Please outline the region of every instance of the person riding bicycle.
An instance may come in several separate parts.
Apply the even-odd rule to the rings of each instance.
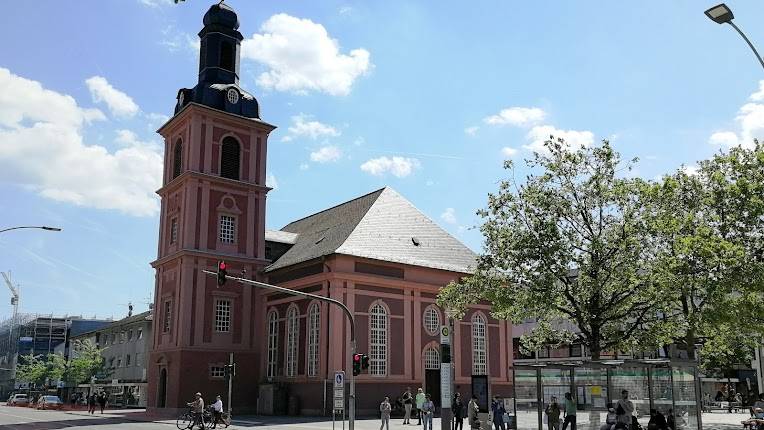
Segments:
[[[197,392],[195,395],[195,401],[186,404],[191,407],[194,418],[193,423],[190,428],[192,429],[195,425],[199,424],[201,429],[204,429],[203,415],[204,409],[204,402],[201,393]]]
[[[220,395],[216,395],[216,401],[212,404],[213,420],[213,427],[214,429],[219,422],[225,424],[222,418],[223,410],[223,403]]]

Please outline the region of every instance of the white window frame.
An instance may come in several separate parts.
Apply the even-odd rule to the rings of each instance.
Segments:
[[[439,370],[441,364],[439,351],[436,347],[428,346],[423,353],[424,365],[425,370]]]
[[[299,327],[299,312],[296,305],[291,305],[287,311],[286,318],[286,345],[285,352],[286,356],[285,365],[285,376],[290,377],[295,377],[297,373],[298,347]]]
[[[438,334],[440,329],[441,323],[440,313],[434,305],[429,305],[425,310],[423,317],[423,325],[426,331],[429,335],[434,336]]]
[[[223,379],[225,376],[225,369],[223,366],[215,365],[214,365],[209,367],[209,377],[212,378],[219,379]]]
[[[130,354],[126,354],[125,359],[125,367],[129,367],[131,364],[131,358]]]
[[[271,310],[268,314],[267,320],[268,324],[268,344],[267,367],[267,377],[270,379],[275,377],[277,372],[277,363],[279,328],[278,315],[275,310]]]
[[[314,302],[309,308],[308,317],[307,356],[307,377],[314,377],[318,376],[319,370],[319,350],[320,322],[320,309],[319,304]]]
[[[383,377],[387,375],[388,339],[388,323],[389,317],[387,309],[380,301],[372,305],[369,311],[369,351],[370,361],[369,372],[370,376]]]
[[[226,333],[230,332],[232,317],[232,300],[227,298],[217,298],[215,301],[214,316],[214,331],[220,333]]]
[[[236,243],[236,229],[237,217],[233,215],[227,214],[220,214],[219,219],[219,239],[221,243],[228,244],[232,244]]]
[[[472,375],[487,375],[488,366],[487,355],[487,325],[485,317],[482,313],[475,313],[472,317],[471,321],[472,343]]]

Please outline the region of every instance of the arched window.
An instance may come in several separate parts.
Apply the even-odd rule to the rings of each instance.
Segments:
[[[436,335],[439,331],[440,327],[440,315],[438,311],[433,304],[426,308],[424,315],[424,325],[426,332],[432,336]]]
[[[486,336],[486,322],[484,316],[479,313],[475,313],[472,318],[472,344],[473,354],[472,352],[473,375],[487,375],[487,370]]]
[[[240,153],[240,146],[238,142],[235,138],[228,136],[223,139],[221,153],[221,157],[220,176],[231,179],[239,180]]]
[[[313,377],[318,376],[319,355],[318,351],[320,327],[320,311],[318,303],[313,303],[310,307],[308,314],[308,328],[307,351],[308,356],[307,359],[307,377]]]
[[[440,359],[439,352],[436,348],[432,347],[428,347],[424,352],[424,362],[426,370],[440,370]]]
[[[297,307],[293,305],[288,309],[286,318],[287,330],[286,361],[286,371],[285,373],[287,377],[292,377],[296,376],[298,346],[297,342],[299,326],[298,325],[298,316]]]
[[[386,371],[387,359],[387,345],[388,317],[386,309],[380,303],[376,303],[371,308],[369,313],[370,329],[370,374],[374,376],[384,376],[388,373]]]
[[[173,179],[177,177],[181,174],[182,170],[182,140],[178,139],[175,145],[173,155]]]
[[[277,364],[278,338],[279,333],[278,320],[278,316],[275,310],[272,310],[268,315],[268,337],[267,376],[269,379],[276,376]]]
[[[234,56],[233,47],[232,43],[226,41],[222,41],[220,51],[220,67],[226,70],[230,71],[234,71]]]

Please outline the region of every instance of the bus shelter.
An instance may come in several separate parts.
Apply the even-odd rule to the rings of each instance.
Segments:
[[[595,362],[548,362],[529,365],[515,365],[512,370],[513,374],[514,398],[504,402],[514,410],[508,410],[512,427],[518,430],[548,430],[548,418],[544,412],[552,396],[556,397],[564,410],[564,394],[571,392],[577,403],[577,430],[599,430],[606,421],[608,407],[614,407],[623,390],[628,390],[639,423],[646,429],[651,409],[656,409],[668,420],[673,417],[675,430],[702,430],[700,382],[696,362],[679,360],[658,359],[654,360],[610,360]]]

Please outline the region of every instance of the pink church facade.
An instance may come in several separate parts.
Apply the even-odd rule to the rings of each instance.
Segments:
[[[439,403],[439,373],[438,328],[445,323],[444,311],[435,304],[438,289],[468,274],[477,256],[389,187],[378,190],[293,222],[278,231],[265,230],[267,187],[265,183],[268,137],[276,127],[260,120],[257,100],[238,85],[240,41],[238,17],[225,3],[213,5],[205,16],[201,39],[199,83],[192,89],[179,89],[175,115],[159,130],[165,143],[163,187],[159,190],[161,208],[157,258],[152,264],[156,272],[153,340],[148,366],[148,410],[176,413],[199,391],[209,402],[217,393],[226,398],[227,386],[223,368],[232,352],[237,366],[233,386],[233,409],[239,413],[251,412],[280,413],[284,402],[265,394],[278,392],[297,401],[299,414],[325,414],[331,406],[331,379],[337,369],[350,373],[349,328],[341,311],[328,305],[230,282],[222,286],[201,270],[215,270],[219,260],[227,261],[230,273],[340,300],[352,310],[357,326],[357,350],[371,355],[371,369],[357,377],[357,407],[360,414],[375,412],[383,396],[399,397],[407,387],[425,387]],[[488,375],[492,394],[511,395],[512,327],[508,322],[492,319],[488,305],[476,305],[455,325],[453,355],[456,389],[465,396],[470,395],[470,375]]]

